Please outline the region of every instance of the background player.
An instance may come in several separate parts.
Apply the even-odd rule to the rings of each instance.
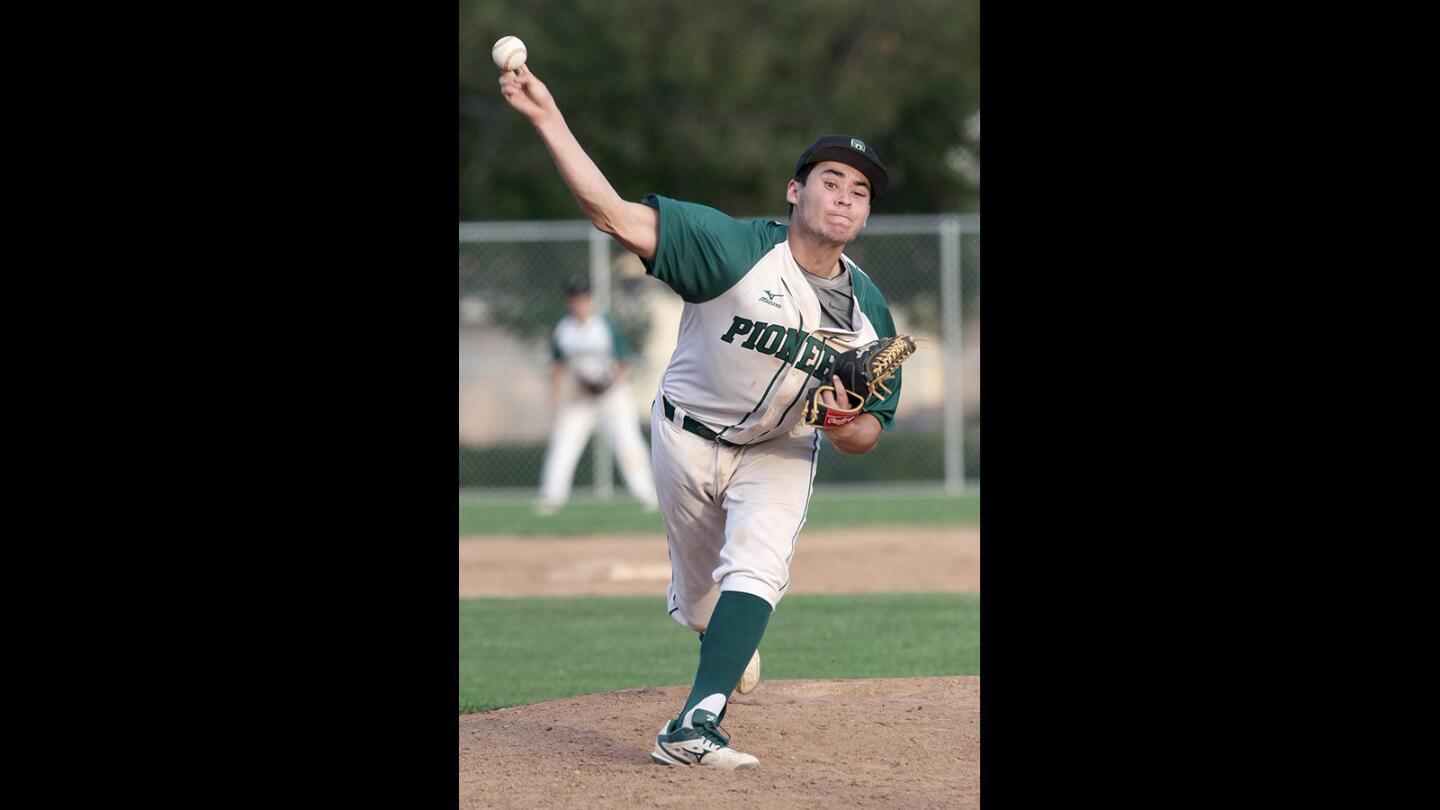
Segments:
[[[537,515],[553,514],[568,501],[577,463],[598,422],[604,424],[628,491],[650,511],[657,508],[657,499],[651,475],[649,451],[642,436],[635,415],[625,359],[630,353],[628,344],[610,315],[595,312],[588,279],[577,275],[565,283],[567,314],[558,319],[551,332],[551,349],[555,363],[550,373],[552,410],[556,415],[543,466]]]
[[[771,614],[789,584],[789,566],[810,499],[821,433],[842,453],[868,453],[891,423],[899,397],[900,374],[894,378],[893,394],[846,423],[821,431],[801,422],[801,397],[820,382],[833,383],[837,390],[820,395],[827,409],[847,402],[840,379],[828,373],[838,353],[896,333],[886,302],[871,280],[841,252],[866,224],[872,196],[883,191],[890,177],[882,162],[861,139],[826,135],[804,152],[784,193],[791,207],[787,224],[762,220],[740,221],[707,207],[649,194],[641,204],[623,201],[578,143],[545,85],[524,65],[499,77],[502,95],[536,127],[562,177],[592,223],[642,259],[648,273],[665,282],[685,300],[677,343],[652,407],[652,463],[672,565],[667,607],[674,620],[703,633],[699,666],[689,697],[678,716],[661,727],[651,757],[655,762],[734,769],[758,766],[758,758],[731,748],[719,725],[730,695],[758,647]]]

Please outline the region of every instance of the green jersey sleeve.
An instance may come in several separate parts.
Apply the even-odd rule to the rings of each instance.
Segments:
[[[861,310],[873,325],[879,337],[894,337],[897,333],[888,305],[883,296],[870,278],[852,264],[852,279],[856,301]],[[903,367],[896,370],[894,377],[885,384],[892,391],[883,401],[872,399],[863,411],[872,414],[879,420],[883,430],[892,431],[895,411],[900,397],[903,372]]]
[[[786,226],[770,221],[758,219],[746,221],[733,218],[713,208],[649,194],[641,201],[659,212],[658,244],[654,261],[641,259],[648,273],[667,284],[690,303],[702,303],[717,297],[735,285],[767,253],[786,238]]]

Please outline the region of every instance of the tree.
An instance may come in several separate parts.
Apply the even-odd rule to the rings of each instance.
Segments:
[[[515,34],[527,43],[534,68],[555,94],[573,131],[622,197],[634,200],[651,191],[708,204],[736,216],[785,216],[784,186],[802,149],[823,133],[855,134],[875,146],[895,178],[879,209],[881,213],[978,211],[979,3],[932,0],[747,0],[700,4],[685,0],[547,0],[511,5],[461,1],[459,100],[459,191],[461,220],[575,219],[580,211],[529,123],[510,109],[499,93],[489,47],[502,35]]]

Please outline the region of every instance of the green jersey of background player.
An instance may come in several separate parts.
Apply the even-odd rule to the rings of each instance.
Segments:
[[[700,660],[691,692],[679,714],[660,729],[652,756],[654,762],[730,769],[756,767],[759,758],[730,747],[718,724],[743,674],[742,694],[758,677],[758,648],[771,614],[789,583],[788,568],[808,504],[822,434],[842,453],[869,453],[892,422],[901,382],[897,373],[891,394],[846,422],[818,429],[801,421],[801,396],[818,381],[835,386],[819,394],[822,406],[844,409],[848,403],[841,378],[827,373],[837,353],[896,333],[888,307],[871,280],[842,253],[867,223],[872,198],[888,185],[888,171],[866,143],[850,136],[824,136],[803,153],[784,192],[790,207],[788,223],[737,220],[705,206],[649,195],[641,204],[624,201],[576,141],[546,86],[525,66],[500,76],[501,94],[536,127],[562,177],[593,224],[642,259],[648,272],[672,287],[685,301],[677,344],[652,407],[652,466],[672,563],[668,612],[679,623],[701,632]]]

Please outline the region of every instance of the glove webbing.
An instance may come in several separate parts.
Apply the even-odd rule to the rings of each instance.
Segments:
[[[892,391],[884,384],[892,378],[899,367],[914,351],[914,344],[898,337],[876,355],[873,365],[874,378],[871,382],[872,394],[876,396],[877,400],[882,402]],[[884,393],[875,395],[876,390]]]

